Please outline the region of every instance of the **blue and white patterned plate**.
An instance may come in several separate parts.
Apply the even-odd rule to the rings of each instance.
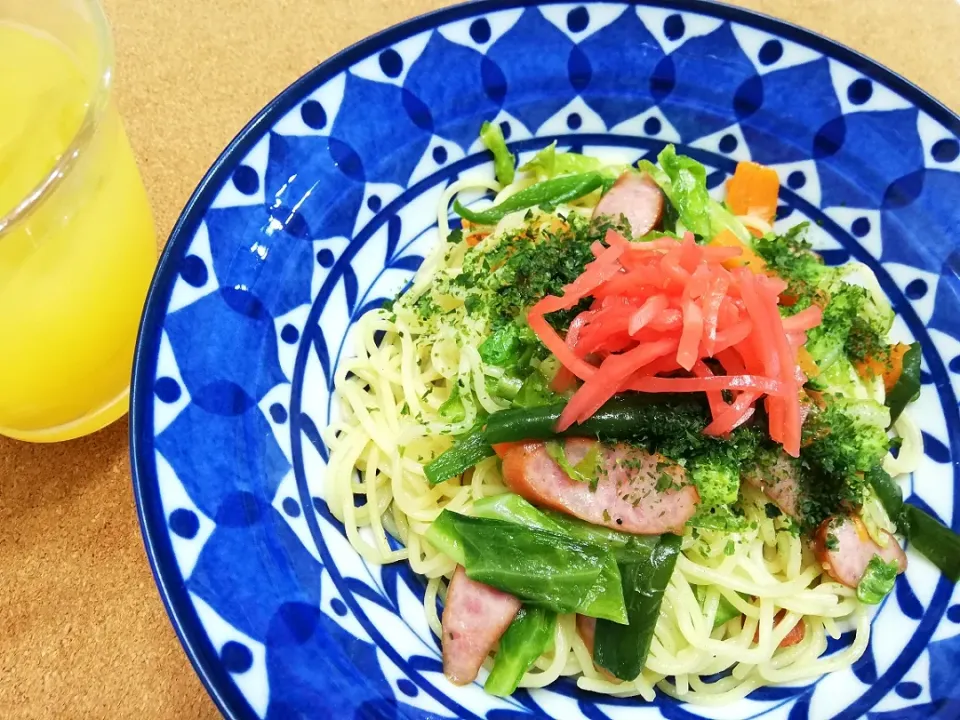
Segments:
[[[498,120],[515,151],[529,152],[558,137],[561,145],[631,160],[655,154],[668,141],[707,165],[716,188],[742,158],[773,165],[783,179],[779,223],[815,220],[816,242],[831,262],[859,258],[876,272],[899,313],[897,331],[924,343],[924,386],[914,414],[923,429],[927,456],[907,489],[912,500],[959,527],[960,357],[960,118],[899,77],[842,46],[775,20],[698,0],[561,4],[488,0],[435,12],[374,36],[317,67],[270,103],[235,139],[206,176],[180,218],[160,263],[144,316],[133,383],[132,440],[136,494],[147,548],[165,604],[189,656],[221,710],[231,718],[634,718],[960,718],[960,594],[918,555],[876,616],[871,647],[853,668],[804,685],[761,689],[733,708],[699,710],[662,696],[652,705],[583,693],[570,681],[503,700],[485,695],[479,685],[454,689],[442,677],[439,648],[422,615],[423,586],[405,565],[369,567],[353,552],[322,500],[326,451],[319,434],[331,415],[331,382],[350,324],[405,283],[433,241],[434,209],[442,189],[463,172],[491,172],[475,138],[482,120]]]

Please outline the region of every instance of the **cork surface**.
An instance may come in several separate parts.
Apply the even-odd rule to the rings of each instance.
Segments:
[[[7,718],[214,718],[218,713],[193,671],[167,619],[142,547],[131,485],[125,420],[89,438],[53,446],[32,446],[0,439],[0,716]],[[274,95],[324,58],[382,28],[447,3],[434,0],[104,0],[117,45],[117,94],[154,210],[161,245],[198,180],[237,131]],[[955,0],[739,0],[739,4],[806,26],[869,55],[929,91],[954,110],[960,110],[960,4]]]

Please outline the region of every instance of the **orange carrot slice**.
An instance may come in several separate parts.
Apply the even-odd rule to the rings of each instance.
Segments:
[[[750,215],[758,217],[770,223],[775,218],[779,188],[779,180],[776,171],[753,162],[747,161],[738,163],[733,177],[728,181],[726,203],[735,215]]]

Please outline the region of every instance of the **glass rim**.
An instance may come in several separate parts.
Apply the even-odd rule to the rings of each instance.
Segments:
[[[87,12],[98,51],[95,81],[92,85],[87,100],[87,108],[82,121],[57,162],[37,184],[5,214],[0,216],[0,242],[9,230],[28,217],[50,196],[54,194],[59,186],[75,166],[87,147],[95,136],[107,107],[112,85],[114,50],[109,24],[99,0],[78,0],[79,6]]]

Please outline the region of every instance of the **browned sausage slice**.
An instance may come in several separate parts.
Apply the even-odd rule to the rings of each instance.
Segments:
[[[800,491],[796,468],[790,460],[784,455],[780,455],[770,463],[764,463],[759,466],[748,471],[743,475],[743,479],[760,490],[787,515],[795,519],[799,518],[799,507]]]
[[[593,218],[608,216],[617,221],[622,214],[630,225],[633,237],[639,237],[646,234],[655,228],[659,222],[664,208],[664,197],[661,190],[649,175],[629,170],[621,174],[609,191],[603,196],[593,212]]]
[[[785,648],[799,643],[805,638],[805,622],[801,619],[784,637],[778,647]],[[774,628],[775,630],[787,612],[782,608],[774,617]],[[754,644],[759,643],[759,629],[755,631],[754,640]]]
[[[592,658],[593,655],[596,625],[596,619],[594,618],[578,614],[576,617],[576,629]]]
[[[494,647],[520,609],[521,602],[511,595],[470,579],[462,566],[458,566],[448,588],[442,619],[442,643],[444,675],[455,685],[465,685],[474,681],[484,660]]]
[[[870,561],[877,554],[886,562],[897,561],[900,574],[907,569],[907,557],[897,541],[889,532],[882,531],[887,537],[888,541],[885,547],[881,547],[870,537],[865,526],[858,516],[835,516],[824,521],[817,530],[815,538],[814,551],[823,568],[834,580],[850,587],[857,587]]]
[[[509,488],[535,505],[552,508],[594,524],[634,534],[682,533],[685,524],[695,512],[699,497],[696,488],[687,482],[684,468],[661,457],[623,444],[600,447],[598,480],[595,485],[570,478],[549,455],[544,442],[526,442],[509,449],[503,460],[504,479]],[[565,442],[565,454],[570,465],[575,466],[597,446],[596,440],[570,439]]]

